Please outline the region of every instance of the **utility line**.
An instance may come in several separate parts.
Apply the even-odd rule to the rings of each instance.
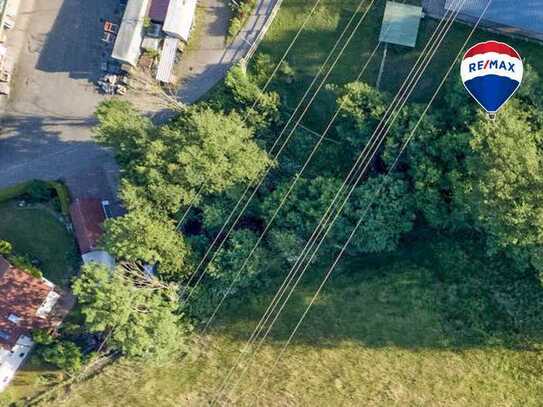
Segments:
[[[199,272],[216,244],[222,237],[222,239],[207,265],[212,263],[222,248],[228,238],[241,218],[244,212],[264,182],[272,167],[268,167],[236,218],[225,235],[223,233],[245,197],[254,184],[249,184],[238,201],[214,239],[181,293],[181,297],[187,302],[191,298],[205,274],[207,267],[200,274]],[[271,151],[276,146],[284,133],[289,126],[295,114],[302,105],[308,95],[332,57],[335,51],[342,41],[345,35],[354,21],[356,16],[361,10],[365,0],[361,1],[324,62],[308,88],[291,116],[273,145]],[[333,62],[325,76],[312,96],[311,100],[305,108],[301,116],[281,146],[274,158],[276,160],[288,143],[301,119],[308,109],[337,63],[356,32],[369,12],[375,0],[371,0],[368,6]],[[199,276],[185,299],[185,294],[196,275]]]
[[[283,63],[289,54],[292,48],[307,25],[322,0],[316,0],[312,8],[286,49],[262,88],[261,93],[265,92]],[[177,225],[175,230],[179,231],[190,211],[197,202],[201,196],[205,187],[205,183],[204,181],[190,203]],[[253,103],[251,109],[254,109],[260,99],[256,99]]]
[[[339,253],[330,267],[321,283],[289,337],[275,361],[265,380],[264,384],[268,380],[271,373],[275,368],[303,322],[309,311],[315,302],[348,247],[372,206],[382,190],[384,183],[382,183],[372,198],[347,239],[341,249]],[[404,143],[401,148],[393,163],[385,175],[385,179],[389,177],[397,165],[401,156],[413,138],[416,131],[422,122],[430,107],[441,90],[450,74],[455,66],[455,62],[453,62],[446,73],[417,122]],[[455,61],[460,59],[464,50],[480,23],[492,1],[493,0],[489,0],[482,13],[473,27],[457,55]]]
[[[419,61],[417,61],[417,63],[421,60],[422,56],[423,56],[425,51],[423,51],[423,52],[419,58]],[[413,68],[410,74],[411,75],[415,69],[417,64],[413,67]],[[444,36],[446,33],[445,31],[445,33],[441,39],[440,42],[441,43],[442,39],[443,41]],[[347,179],[347,183],[348,182],[348,178],[349,180],[351,174],[350,173]],[[434,35],[439,31],[439,27],[434,34]],[[384,117],[380,124],[386,119]],[[391,105],[387,112],[387,115],[389,110],[390,112],[390,110]],[[426,47],[427,48],[430,43],[431,42],[429,42]],[[402,108],[404,103],[405,105],[405,100],[402,104]],[[400,95],[400,91],[397,96]],[[304,251],[307,247],[307,245],[305,249],[304,247]],[[425,69],[426,69],[426,67],[422,68]],[[362,157],[363,157],[363,155],[359,156]],[[419,74],[419,78],[420,80],[420,76]],[[407,100],[407,99],[408,98],[404,99]],[[376,149],[375,153],[377,151]],[[440,24],[442,23],[441,21]],[[450,29],[450,24],[449,27]],[[435,50],[434,53],[435,55]],[[431,58],[433,55],[430,57]],[[427,63],[426,66],[428,65]],[[377,128],[376,131],[377,133]],[[339,192],[338,195],[339,197]],[[451,24],[452,26],[452,23]],[[448,29],[447,30],[448,32]],[[438,45],[439,47],[439,44]],[[417,80],[418,82],[418,79]],[[405,87],[405,84],[404,85]],[[412,90],[411,91],[412,93]],[[401,110],[401,107],[400,108]],[[398,112],[399,114],[399,111]],[[358,166],[358,163],[357,164]],[[352,174],[352,171],[351,172]]]

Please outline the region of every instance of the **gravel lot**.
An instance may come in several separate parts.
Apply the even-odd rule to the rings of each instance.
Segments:
[[[21,48],[12,83],[12,91],[2,119],[0,133],[0,188],[32,178],[48,179],[77,177],[97,167],[108,173],[115,173],[115,165],[109,153],[91,141],[92,116],[96,105],[104,98],[94,90],[93,82],[99,74],[100,61],[104,48],[101,38],[104,19],[112,19],[118,11],[119,0],[61,0],[33,1],[23,0],[21,6],[15,30],[9,33],[8,45]]]

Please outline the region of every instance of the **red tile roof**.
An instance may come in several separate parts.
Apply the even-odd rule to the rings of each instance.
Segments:
[[[152,0],[149,12],[149,18],[153,21],[159,23],[164,23],[168,9],[169,4],[171,0]]]
[[[75,231],[75,233],[80,249],[82,255],[96,249],[99,241],[103,233],[102,227],[105,217],[100,199],[86,198],[84,199],[76,199],[72,204],[70,208],[70,212]]]
[[[9,265],[10,264],[0,255],[0,345],[6,349],[11,350],[21,335],[27,334],[34,329],[41,329],[52,327],[55,323],[49,318],[41,318],[36,315],[38,310],[46,300],[50,292],[54,290],[54,286],[42,279],[36,278],[25,272]],[[8,318],[13,315],[20,318],[19,322],[13,322]]]

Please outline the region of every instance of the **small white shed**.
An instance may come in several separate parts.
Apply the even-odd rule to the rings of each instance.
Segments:
[[[195,15],[197,0],[171,0],[169,4],[165,21],[163,27],[163,31],[170,36],[188,42]]]
[[[143,36],[144,21],[149,5],[149,0],[128,0],[127,4],[115,42],[112,54],[112,58],[131,65],[136,66],[141,53],[141,47]]]

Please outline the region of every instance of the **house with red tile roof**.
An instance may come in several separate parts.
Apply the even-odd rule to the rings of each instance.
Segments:
[[[24,271],[12,266],[4,257],[0,256],[0,392],[5,389],[28,354],[33,345],[31,332],[37,329],[53,330],[59,327],[73,305],[73,297],[59,289],[51,282],[43,278],[37,278]]]

